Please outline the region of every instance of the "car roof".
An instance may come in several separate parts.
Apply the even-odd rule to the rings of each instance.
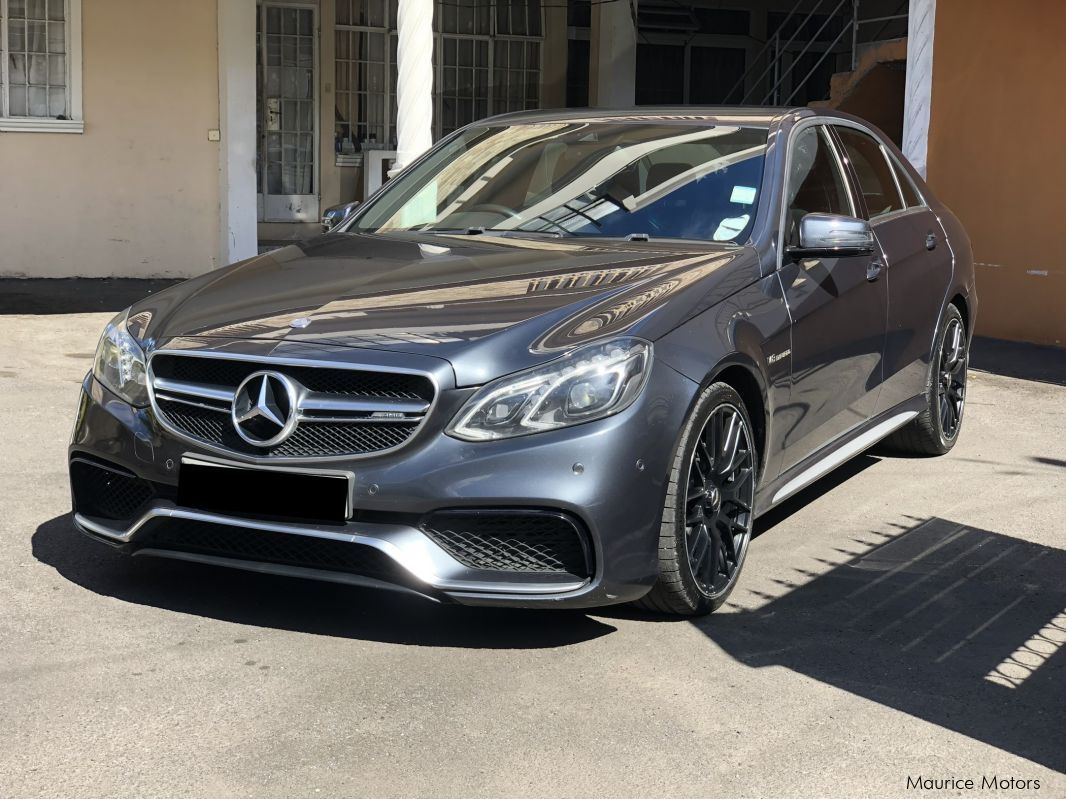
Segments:
[[[705,123],[710,120],[727,120],[732,124],[749,124],[755,126],[768,126],[786,116],[797,118],[808,116],[846,116],[829,110],[815,110],[805,107],[739,106],[640,106],[627,108],[580,108],[550,109],[515,112],[493,116],[482,121],[496,124],[503,123],[512,124],[583,120],[609,120],[621,122],[651,121],[669,123]]]

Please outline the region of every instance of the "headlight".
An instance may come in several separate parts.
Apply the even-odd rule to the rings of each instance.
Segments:
[[[99,341],[93,368],[94,377],[131,405],[144,406],[148,404],[145,357],[140,345],[128,329],[128,311],[123,311],[108,324]],[[143,331],[147,324],[142,322],[144,314],[138,314],[133,325]]]
[[[605,417],[622,411],[634,401],[642,389],[650,372],[651,344],[635,338],[620,338],[580,348],[566,356],[542,366],[502,378],[485,386],[470,399],[448,427],[447,433],[460,439],[478,441],[518,436],[565,427]]]

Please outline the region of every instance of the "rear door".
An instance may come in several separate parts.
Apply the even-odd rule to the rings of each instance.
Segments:
[[[878,411],[889,409],[923,391],[927,375],[928,359],[952,268],[952,259],[937,219],[923,201],[913,182],[886,146],[867,130],[838,124],[834,129],[862,199],[865,211],[883,253],[888,294],[888,318],[884,365],[884,385],[877,406]]]
[[[873,415],[882,379],[882,364],[887,308],[887,290],[876,269],[876,255],[791,260],[784,255],[778,274],[792,321],[792,382],[788,412],[777,416],[785,422],[782,467],[790,468]],[[800,219],[807,213],[819,212],[857,216],[860,210],[848,188],[843,165],[826,129],[820,124],[800,128],[791,138],[784,198],[786,246],[795,243]]]

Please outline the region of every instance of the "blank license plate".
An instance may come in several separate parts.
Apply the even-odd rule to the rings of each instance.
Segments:
[[[184,507],[216,512],[273,518],[281,517],[298,520],[344,521],[349,515],[349,480],[345,475],[316,474],[275,469],[238,467],[183,459],[179,475],[178,504]]]

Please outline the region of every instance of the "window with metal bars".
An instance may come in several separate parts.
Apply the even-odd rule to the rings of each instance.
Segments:
[[[80,52],[80,0],[0,0],[0,129],[26,129],[56,127],[55,122],[68,122],[80,117],[80,75],[72,74],[71,65],[81,60],[71,57],[71,52]]]
[[[493,114],[539,107],[543,26],[540,0],[436,0],[434,20],[434,133],[438,138],[476,120]],[[392,148],[396,143],[396,30],[397,0],[336,0],[336,143],[339,150],[370,145]]]

